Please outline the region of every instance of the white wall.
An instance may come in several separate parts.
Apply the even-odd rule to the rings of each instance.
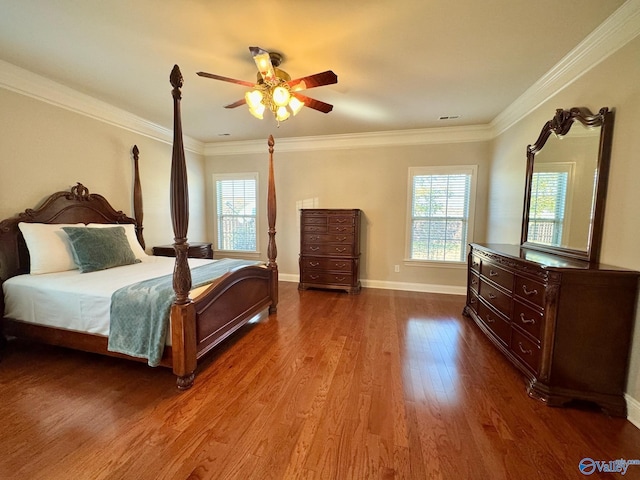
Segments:
[[[140,169],[144,209],[144,235],[148,251],[153,245],[172,243],[173,237],[169,206],[169,184],[172,146],[168,144],[8,90],[0,89],[0,190],[0,218],[7,218],[37,205],[53,192],[66,190],[80,181],[93,193],[100,193],[110,201],[115,209],[133,217],[133,163],[131,149],[136,143],[140,150]],[[189,238],[194,241],[206,239],[206,220],[204,210],[203,157],[192,153],[186,153],[190,188],[190,219]],[[168,108],[172,108],[171,98],[167,97]]]

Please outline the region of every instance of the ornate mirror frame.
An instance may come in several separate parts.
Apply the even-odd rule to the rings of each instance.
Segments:
[[[566,257],[576,258],[597,264],[599,258],[603,229],[603,224],[612,140],[614,114],[606,107],[602,108],[597,114],[592,114],[588,108],[576,107],[569,110],[557,109],[554,117],[544,125],[538,138],[534,144],[527,146],[527,163],[523,217],[521,233],[521,246],[525,248],[547,252]],[[552,133],[561,138],[565,136],[576,121],[589,128],[600,128],[600,136],[595,175],[591,210],[592,216],[585,250],[528,241],[528,234],[530,219],[531,192],[536,154],[541,151]]]

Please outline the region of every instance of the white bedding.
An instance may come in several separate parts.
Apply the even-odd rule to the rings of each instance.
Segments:
[[[142,262],[89,273],[81,273],[75,270],[37,275],[19,275],[4,282],[5,316],[20,321],[71,330],[108,336],[109,326],[111,295],[119,288],[141,281],[173,273],[175,259],[170,257],[148,256]],[[188,259],[191,268],[213,262],[215,260],[196,259]]]

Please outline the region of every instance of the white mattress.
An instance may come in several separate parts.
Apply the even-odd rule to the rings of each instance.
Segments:
[[[112,293],[122,287],[141,281],[173,273],[175,258],[149,256],[141,263],[88,273],[81,273],[77,270],[38,275],[19,275],[4,282],[5,317],[30,323],[107,336],[109,332],[110,305]],[[194,267],[212,262],[214,260],[189,259],[189,266]]]

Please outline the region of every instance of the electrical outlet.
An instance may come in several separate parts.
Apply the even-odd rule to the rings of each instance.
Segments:
[[[400,272],[400,267],[399,265],[395,265],[394,267],[394,271],[397,273]]]

